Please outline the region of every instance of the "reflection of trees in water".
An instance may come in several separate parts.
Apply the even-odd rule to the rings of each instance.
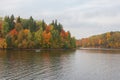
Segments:
[[[79,49],[80,51],[84,51],[88,53],[100,53],[105,54],[103,53],[108,54],[119,54],[120,53],[120,49],[113,49],[101,48],[82,48],[84,49]]]
[[[47,50],[43,51],[39,54],[41,54],[41,58],[43,59],[43,64],[41,65],[47,66],[47,71],[45,71],[46,76],[49,76],[54,75],[54,76],[57,80],[58,77],[62,77],[64,75],[62,74],[66,74],[64,73],[63,73],[66,68],[71,64],[70,61],[70,59],[69,59],[71,55],[75,53],[75,50],[53,50],[55,51],[51,50],[45,51]]]
[[[65,62],[67,62],[69,56],[73,54],[74,54],[75,51],[73,50],[46,50],[39,52],[41,53],[36,53],[33,51],[23,51],[15,50],[17,51],[7,50],[4,50],[0,51],[0,58],[1,60],[0,65],[2,65],[2,67],[0,67],[0,75],[1,75],[0,77],[5,77],[5,79],[15,79],[22,78],[24,76],[28,76],[26,75],[33,76],[40,73],[46,73],[46,76],[55,75],[55,73],[54,72],[58,70],[63,68],[64,67],[63,64]]]

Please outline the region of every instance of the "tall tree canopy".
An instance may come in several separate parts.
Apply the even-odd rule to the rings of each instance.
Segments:
[[[69,31],[65,31],[62,25],[63,24],[58,23],[58,21],[57,20],[53,21],[49,25],[44,22],[46,21],[42,20],[40,21],[34,20],[32,16],[28,19],[24,19],[19,16],[16,19],[13,14],[12,16],[11,14],[10,18],[9,16],[5,16],[3,21],[1,18],[0,23],[0,48],[74,48],[76,47],[75,42],[75,38],[73,37],[71,37],[71,35]]]

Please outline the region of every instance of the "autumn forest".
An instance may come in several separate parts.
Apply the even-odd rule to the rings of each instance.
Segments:
[[[97,35],[92,36],[88,38],[84,38],[80,40],[77,40],[77,46],[82,47],[88,47],[101,48],[120,48],[120,31],[116,31],[114,32],[108,32],[103,34]]]
[[[12,16],[5,16],[4,18],[0,18],[0,48],[21,48],[25,49],[38,48],[50,48],[57,49],[55,48],[59,49],[62,48],[66,49],[71,48],[75,48],[76,46],[76,41],[74,37],[71,37],[71,33],[69,31],[65,31],[62,25],[63,24],[58,23],[57,20],[53,21],[49,24],[46,24],[44,20],[42,20],[38,21],[33,19],[32,16],[28,19],[24,19],[19,16],[16,18],[15,19],[14,15],[10,15]]]
[[[13,16],[15,15],[10,15],[12,16],[5,16],[4,18],[0,17],[0,48],[8,48],[25,49],[38,48],[43,49],[41,48],[56,49],[71,49],[77,47],[88,47],[105,48],[120,48],[120,33],[119,31],[113,32],[108,32],[103,34],[97,35],[92,36],[88,38],[83,38],[79,40],[76,40],[75,37],[72,37],[70,31],[65,31],[61,23],[58,23],[57,20],[53,20],[50,24],[45,24],[47,23],[43,20],[34,20],[32,17],[32,16],[28,19],[21,18],[20,16],[16,17]]]

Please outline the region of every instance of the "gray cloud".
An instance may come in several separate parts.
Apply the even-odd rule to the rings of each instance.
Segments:
[[[15,0],[1,0],[0,5],[1,5],[0,10],[0,15],[2,16],[14,14],[15,14],[15,16],[21,15],[19,16],[27,18],[32,15],[35,19],[46,19],[44,20],[48,23],[55,19],[59,19],[57,20],[62,23],[66,30],[70,30],[72,34],[73,35],[77,38],[87,37],[92,35],[101,33],[109,31],[113,31],[120,30],[120,1],[118,0],[80,0],[57,0],[59,1],[53,0]]]

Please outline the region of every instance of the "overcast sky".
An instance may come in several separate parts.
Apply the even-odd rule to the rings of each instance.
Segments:
[[[29,18],[29,16],[33,16],[34,19],[39,20],[43,19],[48,23],[52,22],[51,21],[56,19],[64,26],[65,30],[69,30],[71,33],[73,37],[74,35],[77,39],[90,36],[95,34],[99,34],[110,31],[120,31],[120,0],[0,0],[0,16],[10,15],[13,14],[16,16],[20,16],[24,18]]]

